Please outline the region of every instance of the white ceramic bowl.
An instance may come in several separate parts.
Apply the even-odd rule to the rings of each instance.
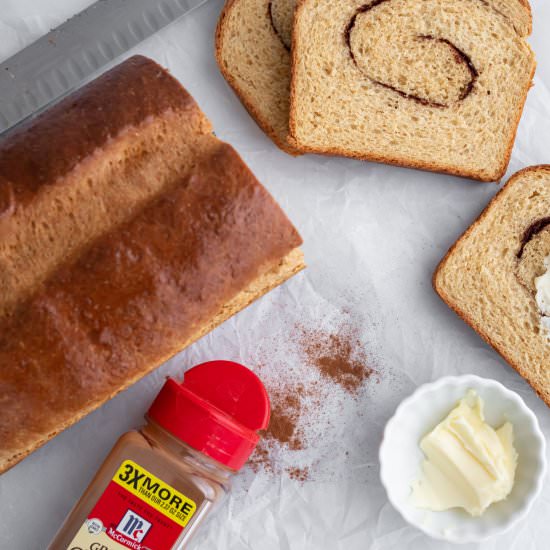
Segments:
[[[535,415],[518,395],[497,382],[471,375],[456,377],[445,377],[435,382],[421,386],[409,397],[402,402],[386,426],[380,452],[381,480],[392,504],[408,522],[432,537],[458,543],[479,541],[503,532],[525,517],[541,489],[546,473],[545,440]],[[423,454],[419,447],[420,439],[441,422],[469,389],[474,389],[485,403],[485,419],[494,427],[499,427],[508,419],[514,426],[514,444],[518,454],[518,463],[513,490],[506,500],[493,504],[481,517],[473,518],[460,508],[442,512],[433,512],[417,508],[410,503],[411,484],[419,475]]]

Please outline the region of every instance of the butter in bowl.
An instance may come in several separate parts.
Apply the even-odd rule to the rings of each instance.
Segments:
[[[445,377],[436,382],[422,386],[411,396],[402,402],[386,427],[380,451],[381,479],[391,503],[407,521],[432,537],[458,543],[479,541],[507,530],[526,515],[541,488],[546,470],[545,441],[536,418],[520,397],[497,382],[471,375],[457,377]]]

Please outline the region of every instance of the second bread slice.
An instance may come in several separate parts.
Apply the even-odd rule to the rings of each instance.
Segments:
[[[222,11],[216,33],[216,56],[221,72],[258,124],[275,143],[279,147],[289,154],[296,155],[300,152],[288,142],[291,28],[296,0],[229,0]]]

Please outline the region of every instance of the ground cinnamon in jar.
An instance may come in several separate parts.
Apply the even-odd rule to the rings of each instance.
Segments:
[[[112,449],[89,486],[49,546],[49,550],[77,550],[81,549],[114,550],[154,548],[158,550],[184,550],[197,530],[229,490],[231,477],[245,464],[259,440],[258,431],[266,430],[270,409],[268,395],[259,378],[244,366],[228,361],[211,361],[188,370],[181,384],[169,378],[147,412],[145,425],[122,436]]]

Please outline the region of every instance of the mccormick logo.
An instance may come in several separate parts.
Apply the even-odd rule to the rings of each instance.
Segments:
[[[116,532],[117,532],[137,542],[141,542],[150,529],[152,524],[131,510],[129,508],[116,528]]]

